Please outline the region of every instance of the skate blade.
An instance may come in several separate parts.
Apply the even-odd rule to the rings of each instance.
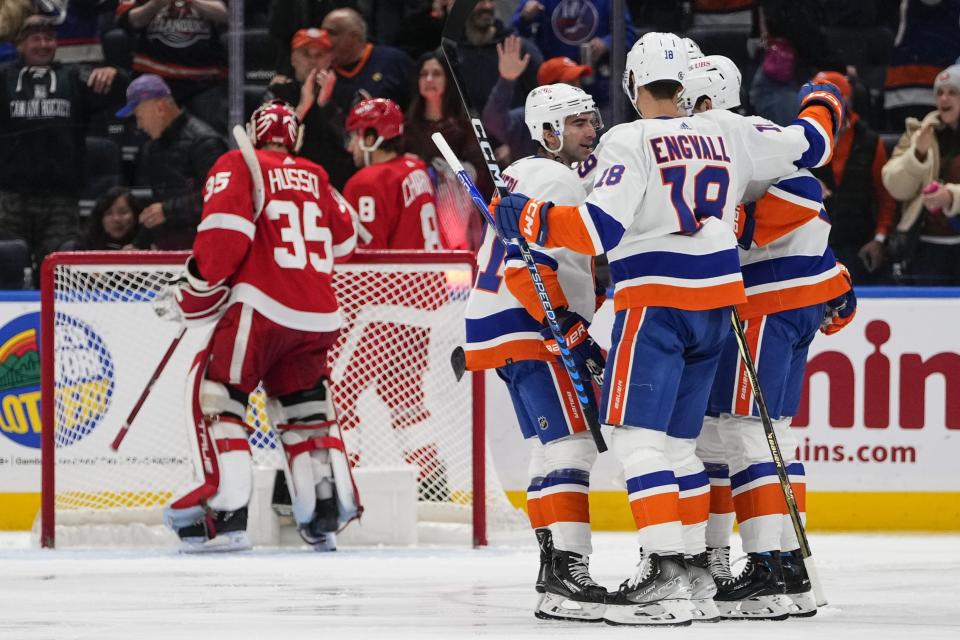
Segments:
[[[778,621],[785,620],[789,617],[789,613],[785,605],[779,600],[779,596],[758,596],[753,598],[737,601],[715,601],[722,618],[737,620],[763,620]]]
[[[211,539],[201,537],[195,538],[185,538],[181,540],[180,553],[187,554],[220,553],[252,550],[252,545],[246,531],[237,531],[219,535]]]
[[[687,599],[676,599],[674,600],[662,600],[650,603],[627,605],[607,605],[603,620],[610,625],[655,626],[689,626],[693,621],[691,601]]]
[[[575,601],[561,595],[545,592],[539,600],[534,613],[535,617],[546,620],[554,620],[592,622],[602,622],[606,606],[602,603],[592,603]]]
[[[720,622],[721,618],[720,612],[716,604],[712,598],[705,598],[691,600],[693,622],[702,623],[711,623]]]
[[[812,591],[794,594],[787,594],[783,596],[779,596],[781,604],[783,604],[791,617],[811,617],[817,614],[817,605]]]
[[[334,532],[329,532],[322,535],[313,545],[313,549],[318,552],[333,552],[337,550],[336,541],[336,537]]]

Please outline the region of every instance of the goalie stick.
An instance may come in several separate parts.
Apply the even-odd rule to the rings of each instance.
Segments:
[[[743,331],[741,318],[735,306],[731,314],[731,321],[740,356],[744,363],[760,416],[767,442],[794,530],[798,540],[800,552],[812,587],[817,606],[823,606],[828,604],[812,557],[812,553],[799,512],[794,492],[763,394],[753,359]]]
[[[231,132],[241,154],[250,172],[253,184],[254,220],[258,217],[264,205],[265,197],[265,188],[262,175],[254,146],[246,132],[240,125],[235,125]],[[328,184],[331,193],[343,209],[349,213],[359,236],[363,244],[369,244],[373,238],[372,234],[360,222],[358,213],[340,192],[334,187]]]
[[[186,332],[187,327],[185,325],[180,328],[178,333],[171,342],[152,375],[147,382],[131,411],[122,424],[119,431],[112,442],[110,446],[113,451],[118,451],[120,445],[125,438],[133,422],[137,416],[155,384],[166,367],[173,354],[182,340]]]
[[[462,84],[456,39],[460,36],[467,19],[478,0],[455,0],[442,30],[441,47],[465,111],[470,119],[474,135],[480,147],[493,182],[500,196],[506,196],[508,191],[500,175],[500,171],[492,147],[476,110]],[[591,402],[586,392],[586,386],[592,382],[583,377],[576,367],[557,320],[556,315],[527,242],[521,236],[516,242],[523,260],[535,287],[550,330],[559,348],[562,361],[573,384],[587,424],[599,452],[607,451],[607,447],[602,434],[595,402]],[[456,174],[490,227],[495,230],[496,226],[483,198],[439,131],[431,137]],[[499,240],[506,245],[507,241],[498,233]]]

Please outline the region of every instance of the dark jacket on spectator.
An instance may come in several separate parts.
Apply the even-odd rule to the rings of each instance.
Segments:
[[[151,187],[153,194],[153,202],[162,202],[166,222],[155,231],[155,243],[159,249],[190,249],[200,218],[202,205],[201,192],[208,172],[218,157],[227,151],[227,145],[211,126],[184,111],[168,127],[158,139],[148,141],[142,149],[137,172],[137,185]]]
[[[22,193],[49,193],[72,196],[78,192],[84,180],[84,158],[86,126],[91,113],[110,104],[120,104],[127,80],[119,74],[113,82],[111,92],[105,95],[97,95],[86,85],[91,69],[83,66],[54,63],[48,67],[26,67],[20,61],[0,66],[0,168],[0,189]]]
[[[337,80],[333,93],[332,102],[336,103],[346,114],[358,100],[370,97],[391,99],[405,111],[411,98],[410,92],[415,71],[414,61],[402,51],[395,48],[368,43],[361,58],[353,67],[347,68],[339,67],[335,69]],[[495,64],[494,73],[498,73]]]
[[[496,34],[490,43],[478,46],[470,44],[465,37],[461,39],[458,45],[461,69],[465,72],[465,88],[475,109],[481,111],[499,78],[499,61],[496,46],[508,36],[514,34],[514,29],[505,27],[501,21],[496,20]],[[537,72],[543,61],[543,56],[537,47],[530,40],[522,38],[522,52],[530,54],[530,61],[525,71],[517,80],[513,99],[510,105],[519,106],[524,104],[527,94],[537,86]]]

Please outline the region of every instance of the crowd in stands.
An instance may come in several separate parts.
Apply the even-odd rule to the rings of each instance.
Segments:
[[[189,249],[201,210],[200,190],[210,165],[228,148],[228,62],[229,0],[6,0],[0,7],[0,253],[0,287],[18,287],[49,252],[68,249]],[[625,0],[623,38],[627,49],[646,31],[672,31],[691,37],[705,53],[727,55],[742,69],[742,110],[785,125],[795,116],[797,87],[816,75],[839,86],[847,103],[847,116],[832,163],[818,172],[832,224],[831,245],[859,284],[960,285],[960,91],[960,0],[810,0]],[[472,171],[486,196],[494,189],[445,60],[436,47],[451,0],[245,0],[245,113],[271,98],[294,104],[305,125],[302,154],[325,168],[339,190],[359,169],[347,145],[346,116],[360,98],[392,99],[405,114],[400,151],[420,156],[434,180],[441,223],[460,227],[444,233],[445,246],[475,249],[481,230],[429,136],[440,130]],[[523,119],[524,96],[536,86],[558,82],[577,84],[594,96],[608,128],[627,116],[611,112],[612,0],[478,0],[459,39],[460,65],[466,72],[466,92],[488,128],[500,167],[536,151]]]

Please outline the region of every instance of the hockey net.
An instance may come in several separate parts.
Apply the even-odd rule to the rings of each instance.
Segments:
[[[118,452],[109,446],[180,327],[156,316],[152,302],[167,283],[181,273],[186,254],[151,252],[56,253],[45,262],[42,278],[42,310],[43,492],[38,535],[42,546],[140,544],[172,539],[162,526],[162,510],[173,498],[200,484],[199,458],[186,411],[185,373],[213,327],[189,328],[142,406]],[[361,252],[350,262],[336,267],[334,284],[345,322],[330,359],[334,392],[345,443],[354,469],[389,469],[404,465],[417,471],[417,524],[435,522],[441,527],[465,526],[474,544],[486,544],[487,532],[523,529],[524,518],[509,502],[488,459],[484,433],[482,377],[474,375],[457,382],[450,367],[450,353],[464,338],[464,310],[473,272],[473,258],[468,252]],[[280,470],[283,454],[267,422],[262,391],[250,395],[247,413],[255,470]]]

